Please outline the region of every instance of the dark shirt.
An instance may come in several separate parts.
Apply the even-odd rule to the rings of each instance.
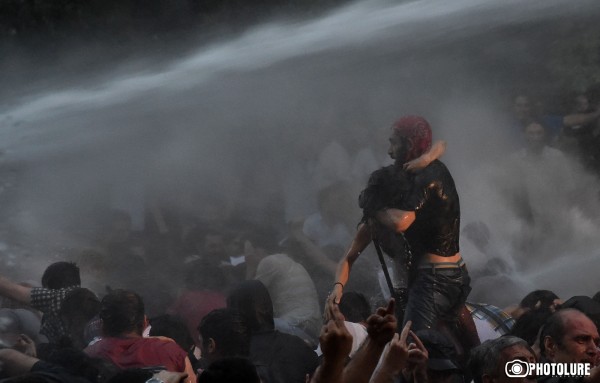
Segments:
[[[403,199],[400,205],[400,210],[414,211],[416,216],[415,220],[405,233],[407,239],[413,252],[419,254],[430,253],[446,257],[454,256],[459,250],[460,210],[459,197],[452,176],[446,167],[441,161],[435,160],[425,168],[412,176],[411,189]]]
[[[261,379],[265,383],[304,383],[306,374],[312,374],[318,366],[318,358],[315,352],[299,337],[277,331],[267,331],[253,334],[251,339],[250,354],[250,358],[255,365],[264,367],[258,369]],[[263,375],[268,372],[268,376]]]

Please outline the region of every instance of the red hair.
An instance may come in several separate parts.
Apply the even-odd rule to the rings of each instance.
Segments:
[[[429,123],[422,116],[407,115],[409,116],[404,116],[397,120],[392,126],[394,133],[406,139],[409,143],[409,150],[403,162],[406,162],[419,157],[431,148],[432,140],[432,133]]]

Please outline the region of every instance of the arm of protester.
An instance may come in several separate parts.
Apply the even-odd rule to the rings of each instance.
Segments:
[[[422,169],[428,166],[432,162],[437,159],[438,159],[445,153],[447,145],[445,141],[441,140],[440,141],[436,141],[428,151],[420,156],[410,161],[406,162],[403,166],[405,170],[414,172]]]
[[[389,229],[394,231],[398,233],[405,232],[412,224],[415,220],[416,216],[414,211],[407,211],[391,208],[379,211],[376,215],[377,220],[383,225]]]
[[[408,345],[408,364],[404,371],[405,378],[412,377],[411,381],[414,383],[427,383],[427,370],[428,352],[424,345],[414,332],[410,331],[409,334],[414,341]]]
[[[333,299],[328,298],[326,308],[326,316],[331,318],[322,328],[321,333],[319,338],[322,352],[323,352],[323,360],[313,376],[311,383],[342,383],[342,376],[346,359],[352,348],[352,337],[345,325],[344,318],[336,304],[334,304]]]
[[[330,296],[334,301],[334,303],[339,303],[343,293],[343,287],[347,284],[352,266],[361,253],[369,244],[371,240],[371,233],[367,224],[361,223],[358,228],[354,238],[349,248],[337,267],[336,277],[332,292]]]
[[[8,349],[0,349],[0,364],[2,365],[2,369],[9,377],[15,376],[22,375],[29,372],[34,365],[39,359],[24,354],[16,350],[6,348]]]
[[[372,383],[393,383],[396,378],[407,365],[408,361],[409,353],[407,342],[407,338],[409,333],[411,323],[409,320],[400,334],[395,334],[387,346],[381,357],[381,359],[377,368],[373,374],[369,382]]]
[[[3,276],[0,276],[0,295],[4,296],[23,303],[27,304],[31,304],[31,292],[32,288],[20,285],[9,280]]]
[[[590,123],[596,120],[600,117],[600,109],[590,113],[580,113],[568,115],[563,118],[563,125],[567,127],[571,127],[581,125],[585,125]]]
[[[37,357],[35,342],[31,338],[24,334],[20,334],[19,338],[13,347],[16,350],[28,356],[33,357]]]
[[[344,370],[343,383],[368,383],[378,363],[380,357],[388,342],[394,337],[394,333],[397,325],[397,321],[394,315],[394,310],[395,300],[391,299],[386,308],[378,308],[375,314],[371,315],[367,320],[367,327],[368,337],[349,363]]]
[[[302,248],[307,259],[312,263],[325,271],[329,274],[334,275],[337,269],[336,263],[328,258],[322,250],[309,238],[304,234],[302,222],[295,222],[291,224],[290,233],[292,237]]]

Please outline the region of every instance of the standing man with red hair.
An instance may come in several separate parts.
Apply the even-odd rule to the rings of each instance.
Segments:
[[[366,189],[362,192],[359,200],[363,213],[363,218],[349,249],[339,264],[332,294],[337,302],[341,298],[344,286],[348,280],[352,265],[372,240],[386,253],[394,266],[393,288],[396,296],[407,295],[407,302],[397,302],[405,307],[403,322],[412,321],[411,329],[415,331],[435,327],[441,322],[456,324],[470,289],[470,279],[459,251],[460,210],[459,199],[452,176],[444,164],[436,159],[443,153],[445,144],[437,144],[431,147],[432,135],[429,123],[421,116],[405,116],[396,121],[392,126],[388,153],[395,163],[376,171],[372,174]],[[415,173],[406,171],[414,167],[423,168]]]

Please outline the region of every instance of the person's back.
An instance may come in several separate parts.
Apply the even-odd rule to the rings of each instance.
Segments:
[[[264,383],[299,383],[304,382],[305,376],[314,372],[318,364],[317,355],[303,340],[296,336],[279,332],[274,330],[273,305],[268,290],[260,281],[253,280],[244,282],[235,287],[227,298],[228,307],[237,309],[246,320],[251,329],[250,358],[256,366],[264,367],[259,372],[264,371],[269,372],[265,375],[261,374],[261,378]]]
[[[412,249],[418,253],[431,253],[443,256],[454,256],[459,250],[460,212],[459,198],[453,178],[444,164],[440,160],[436,160],[414,176],[413,187],[402,204],[403,210],[416,211],[416,217],[414,222],[405,233]]]
[[[296,336],[280,332],[275,330],[256,333],[251,336],[250,353],[250,359],[258,366],[265,366],[268,373],[264,383],[303,383],[305,375],[314,371],[318,366],[318,359],[315,352],[301,339]]]
[[[140,296],[132,292],[123,290],[114,290],[103,298],[100,314],[102,322],[102,332],[104,337],[86,348],[84,352],[90,356],[107,360],[119,368],[124,369],[128,368],[162,366],[166,367],[168,371],[187,372],[189,376],[187,381],[191,382],[195,376],[186,352],[171,339],[159,337],[142,338],[142,334],[147,322],[143,302]]]

